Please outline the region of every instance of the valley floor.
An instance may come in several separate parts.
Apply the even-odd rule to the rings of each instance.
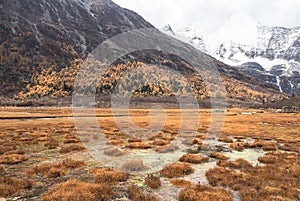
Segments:
[[[146,109],[130,109],[128,117],[124,112],[113,116],[111,109],[96,109],[95,117],[97,125],[89,125],[94,116],[82,108],[73,118],[72,108],[28,108],[2,107],[0,113],[0,196],[8,200],[149,200],[246,200],[300,200],[300,113],[277,113],[267,110],[258,110],[230,108],[226,111],[221,110],[211,111],[207,109],[196,111],[200,116],[199,124],[194,111],[171,109],[150,111]],[[147,127],[156,121],[151,120],[149,114],[165,124],[159,131],[152,130],[146,132]],[[133,121],[134,125],[146,130],[132,130],[132,125],[127,123],[120,125],[126,121],[127,117]],[[85,124],[84,130],[79,130],[81,124]],[[192,129],[196,121],[197,126],[196,131]],[[187,120],[180,126],[183,118]],[[217,132],[222,129],[221,133]]]

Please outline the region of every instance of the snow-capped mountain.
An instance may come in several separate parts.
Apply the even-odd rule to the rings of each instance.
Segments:
[[[209,34],[198,28],[193,27],[173,29],[169,24],[162,28],[163,32],[190,43],[198,49],[207,53],[229,65],[235,66],[241,70],[264,81],[276,84],[282,92],[291,94],[300,92],[300,27],[291,28],[277,27],[271,27],[260,24],[256,22],[248,16],[240,13],[232,13],[229,17],[227,22],[215,32]]]

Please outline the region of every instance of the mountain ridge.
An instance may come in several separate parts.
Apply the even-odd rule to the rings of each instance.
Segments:
[[[105,40],[120,33],[139,28],[155,28],[135,12],[122,8],[109,0],[63,0],[59,1],[43,0],[32,1],[28,0],[14,0],[2,2],[0,24],[1,34],[0,53],[0,95],[8,97],[13,97],[18,100],[63,97],[71,97],[75,78],[81,65],[87,54]],[[228,92],[228,98],[244,101],[262,103],[282,98],[284,96],[271,84],[266,84],[239,71],[211,57],[221,73]],[[157,51],[143,51],[137,54],[133,54],[113,65],[114,71],[110,71],[106,81],[96,90],[102,93],[111,93],[122,72],[140,64],[145,65],[153,61],[157,61],[172,68],[181,69],[180,72],[193,79],[194,88],[200,97],[207,98],[208,94],[200,78],[195,77],[190,73],[188,61],[182,61],[180,57]],[[152,86],[151,91],[147,88],[150,95],[157,94],[165,95],[169,94],[158,86]]]
[[[262,78],[272,76],[272,83],[279,86],[278,87],[281,91],[288,94],[300,93],[300,79],[299,75],[300,69],[300,27],[289,28],[279,27],[270,27],[259,24],[250,18],[241,14],[230,16],[227,23],[214,33],[207,34],[200,29],[191,27],[187,28],[179,28],[175,30],[169,25],[162,28],[163,31],[168,34],[181,40],[187,41],[198,49],[207,53],[229,65],[235,66],[240,70],[252,76],[254,76],[264,81],[269,82],[270,80]],[[264,67],[264,69],[256,73],[251,70],[251,65],[249,68],[245,68],[248,62],[254,62]]]

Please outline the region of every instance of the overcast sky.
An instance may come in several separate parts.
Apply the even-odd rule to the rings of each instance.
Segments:
[[[209,32],[214,31],[223,24],[232,12],[241,12],[246,14],[256,21],[265,25],[291,27],[300,26],[300,0],[112,0],[121,6],[135,11],[155,26],[159,28],[166,24],[169,24],[176,28],[188,26],[195,26]]]

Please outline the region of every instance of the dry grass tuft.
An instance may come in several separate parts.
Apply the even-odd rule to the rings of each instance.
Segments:
[[[102,169],[98,169],[94,170],[94,179],[95,183],[100,183],[115,184],[120,182],[124,182],[128,180],[129,176],[129,174],[116,170],[115,170],[108,168],[100,168]]]
[[[177,150],[178,150],[178,146],[171,144],[167,144],[169,145],[163,145],[165,146],[158,147],[154,150],[156,150],[156,152],[160,153],[164,153],[173,152]]]
[[[221,136],[218,140],[218,141],[228,143],[233,143],[233,139],[231,137],[225,136]]]
[[[230,144],[230,148],[231,148],[238,151],[243,151],[245,146],[245,143],[241,142],[234,142]]]
[[[144,164],[142,160],[128,160],[130,161],[126,161],[122,166],[121,169],[126,172],[137,171],[142,171],[147,169],[147,168]]]
[[[216,164],[223,167],[227,167],[235,169],[244,169],[248,168],[248,169],[253,167],[247,160],[240,158],[239,159],[232,161],[227,162],[225,161],[221,161]]]
[[[121,156],[126,154],[126,152],[121,150],[117,148],[110,148],[105,150],[104,149],[104,154],[108,156],[114,156],[116,157]]]
[[[14,165],[15,164],[21,163],[28,160],[30,158],[24,155],[18,154],[10,154],[8,155],[4,155],[0,156],[0,164]]]
[[[131,143],[136,142],[142,142],[142,140],[137,138],[129,138],[127,141]]]
[[[209,182],[212,186],[220,186],[229,187],[236,191],[241,189],[241,186],[246,185],[247,185],[251,182],[249,178],[246,174],[234,171],[234,170],[229,169],[222,167],[216,167],[212,169],[211,169],[206,172],[206,176]]]
[[[149,187],[154,189],[158,189],[161,185],[161,182],[159,177],[152,175],[154,174],[149,174],[145,179],[145,184]]]
[[[247,162],[239,160],[238,164],[228,163],[224,165],[238,167],[240,171],[236,171],[222,167],[217,167],[206,172],[207,178],[211,185],[216,186],[230,187],[232,189],[240,192],[241,199],[245,201],[260,200],[299,200],[300,196],[300,183],[299,177],[300,167],[299,156],[291,153],[273,152],[268,152],[265,156],[260,158],[261,161],[268,163],[268,165],[262,166],[251,167]]]
[[[105,184],[95,184],[77,181],[78,180],[69,180],[69,181],[62,183],[59,184],[53,187],[50,192],[42,196],[42,201],[88,201],[103,200],[107,200],[112,197],[112,193],[113,191],[111,187],[109,185]]]
[[[6,172],[4,166],[0,166],[0,197],[6,197],[13,196],[13,195],[22,191],[25,189],[31,189],[33,185],[32,181],[28,179],[15,178],[13,177],[6,176]]]
[[[220,160],[228,160],[229,158],[229,157],[219,152],[214,152],[210,154],[210,157],[213,158]]]
[[[68,169],[74,169],[85,166],[85,163],[82,161],[76,161],[68,158],[68,159],[63,160],[62,162],[48,163],[43,163],[32,168],[31,168],[26,172],[28,176],[29,175],[40,174],[45,177],[50,178],[55,178],[60,177],[64,175],[68,172]]]
[[[147,143],[139,142],[133,142],[125,146],[126,148],[135,149],[150,149],[151,147],[151,145]]]
[[[66,135],[63,141],[64,144],[79,143],[80,141],[76,136],[72,135]]]
[[[171,180],[171,184],[174,186],[181,188],[190,187],[192,186],[192,183],[189,181],[188,181],[181,179],[173,179],[175,180]]]
[[[189,164],[185,163],[173,163],[169,165],[168,165],[161,170],[160,172],[161,176],[169,178],[183,177],[182,176],[191,174],[195,171],[194,170]]]
[[[208,157],[204,157],[204,158],[199,155],[200,154],[184,154],[184,155],[180,157],[179,161],[182,162],[190,163],[195,164],[205,163],[209,161],[209,158]]]
[[[158,140],[154,140],[151,144],[153,145],[160,146],[164,146],[170,143],[168,142],[170,141],[164,140],[156,139]]]
[[[143,193],[139,188],[133,185],[132,185],[127,188],[127,190],[128,196],[131,201],[157,201],[157,200],[154,196],[147,194]]]
[[[48,148],[49,149],[55,149],[59,146],[59,142],[56,140],[52,138],[50,138],[49,141],[44,144],[44,146]]]
[[[267,142],[263,144],[262,149],[266,151],[276,151],[278,149],[278,145],[277,142]]]
[[[84,146],[80,145],[69,145],[71,146],[61,148],[59,152],[59,153],[64,154],[66,154],[72,152],[85,151],[86,149]]]
[[[115,146],[119,146],[124,144],[124,141],[120,140],[110,140],[109,143]]]
[[[211,200],[218,201],[233,201],[232,196],[230,191],[220,188],[214,188],[206,186],[199,185],[195,185],[197,186],[187,188],[180,191],[179,197],[179,201],[213,201]]]

